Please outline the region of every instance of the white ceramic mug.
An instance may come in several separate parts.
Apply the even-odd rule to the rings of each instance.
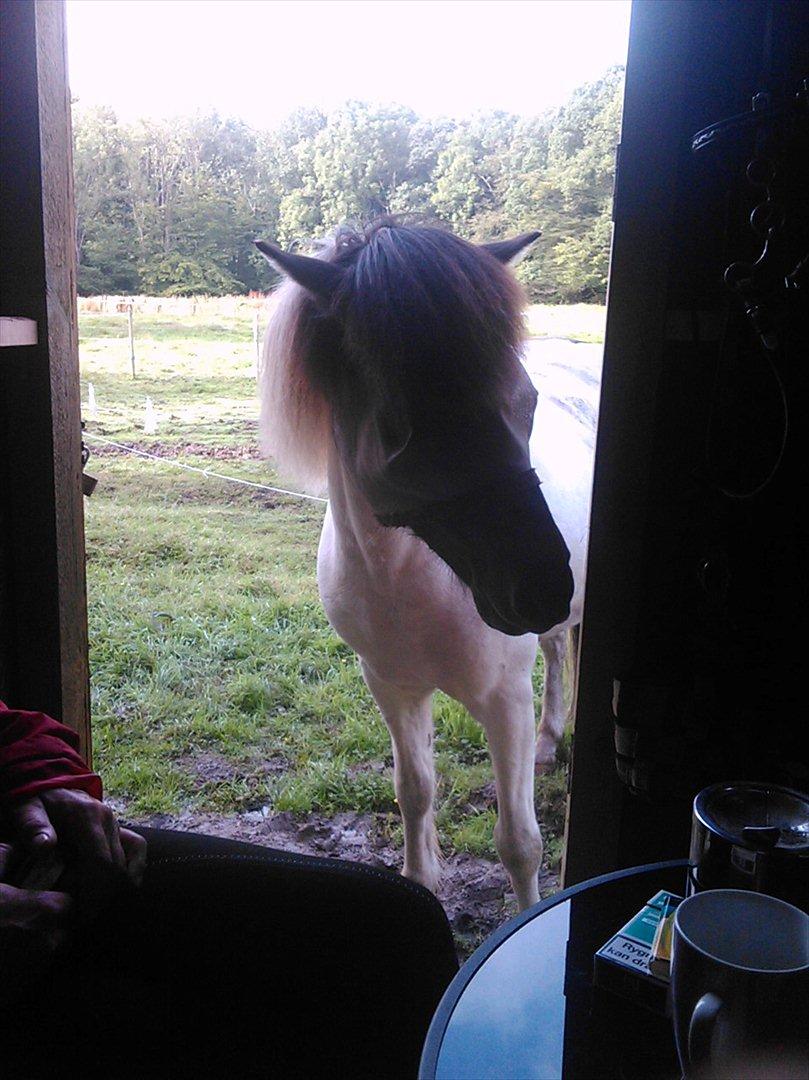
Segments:
[[[675,914],[672,953],[672,995],[676,1040],[684,1077],[809,1076],[809,1047],[809,916],[786,902],[754,891],[725,889],[700,892],[681,902]]]

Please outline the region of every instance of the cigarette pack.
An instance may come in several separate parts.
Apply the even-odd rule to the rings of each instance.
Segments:
[[[661,890],[597,951],[594,958],[594,983],[602,988],[632,999],[657,1013],[669,1014],[669,979],[668,962],[671,918],[682,897]]]

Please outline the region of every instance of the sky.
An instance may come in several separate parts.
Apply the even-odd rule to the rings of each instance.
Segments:
[[[496,109],[525,114],[539,113],[564,102],[577,86],[597,78],[610,66],[626,60],[630,0],[122,0],[67,0],[70,86],[79,106],[111,105],[122,120],[175,116],[214,109],[222,116],[241,118],[255,128],[272,128],[298,106],[318,106],[327,112],[349,98],[404,105],[425,116],[466,116],[476,111]]]

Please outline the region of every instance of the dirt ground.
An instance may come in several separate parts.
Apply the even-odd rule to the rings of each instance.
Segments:
[[[344,859],[399,871],[402,853],[385,841],[377,827],[374,814],[339,813],[330,818],[314,814],[294,815],[288,812],[272,813],[252,811],[233,815],[186,812],[177,816],[159,815],[138,819],[137,823],[148,826],[204,833],[272,847],[301,854]],[[499,863],[462,853],[446,859],[438,896],[452,926],[459,954],[463,960],[496,928],[517,913],[516,902],[506,875]],[[543,870],[540,874],[540,893],[544,897],[559,889],[556,876]]]

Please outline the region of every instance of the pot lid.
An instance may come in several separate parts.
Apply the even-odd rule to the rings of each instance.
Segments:
[[[796,791],[771,784],[752,782],[719,783],[703,790],[695,799],[694,814],[707,828],[744,847],[760,850],[777,850],[798,855],[809,855],[809,796]]]

